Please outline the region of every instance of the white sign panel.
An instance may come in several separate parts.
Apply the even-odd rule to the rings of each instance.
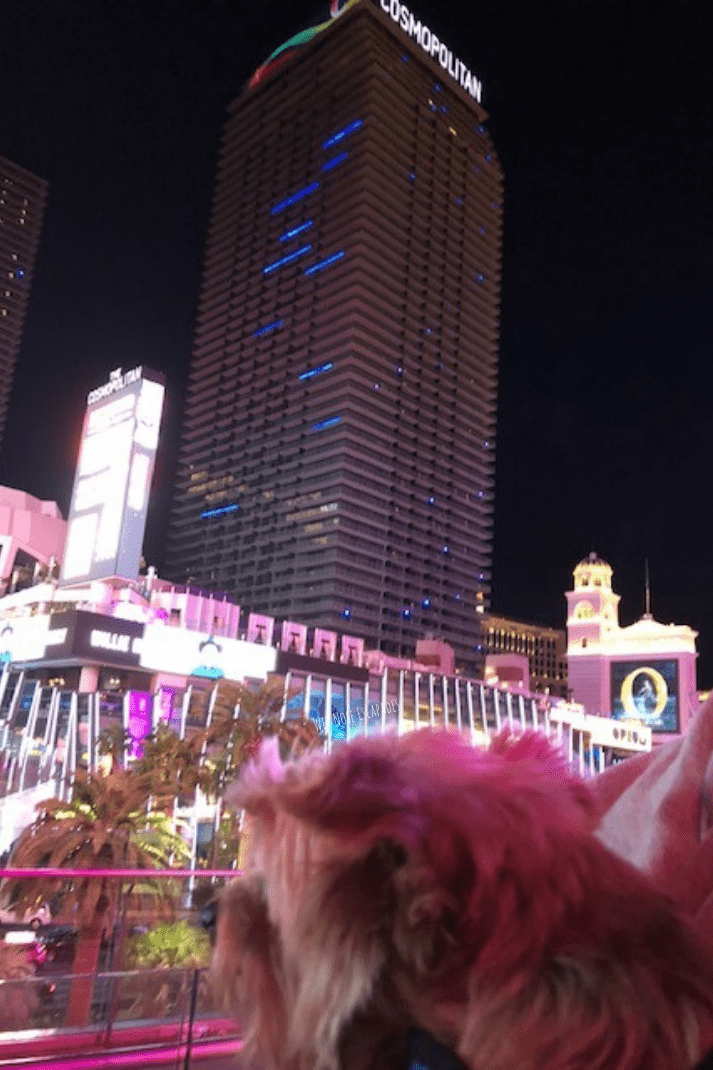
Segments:
[[[119,369],[112,373],[108,383],[89,393],[70,511],[66,545],[61,577],[61,582],[76,582],[118,576],[134,579],[138,571],[163,404],[164,386],[154,375],[139,367],[124,373]]]
[[[150,670],[172,674],[197,676],[213,679],[225,678],[237,681],[247,678],[264,680],[270,672],[275,672],[277,652],[275,648],[235,639],[181,629],[158,623],[145,625],[140,660],[140,665]]]

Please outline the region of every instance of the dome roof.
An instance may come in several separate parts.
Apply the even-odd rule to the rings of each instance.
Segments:
[[[591,552],[588,556],[580,561],[576,567],[579,568],[591,566],[602,566],[612,572],[610,565],[596,554],[596,552]]]

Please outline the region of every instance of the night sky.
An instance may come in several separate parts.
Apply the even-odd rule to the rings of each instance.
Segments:
[[[506,171],[506,192],[493,607],[501,613],[562,627],[572,568],[592,548],[612,564],[624,625],[638,618],[644,610],[644,560],[649,559],[654,617],[699,629],[699,684],[713,686],[713,618],[710,484],[713,459],[709,411],[713,385],[713,8],[709,0],[412,0],[411,7],[482,79],[489,124]],[[220,131],[228,104],[272,48],[325,14],[312,0],[265,0],[252,5],[232,0],[3,0],[0,16],[0,153],[49,181],[49,203],[0,465],[0,481],[68,506],[86,393],[118,366],[151,365],[168,376],[168,404],[147,539],[147,558],[160,566]]]

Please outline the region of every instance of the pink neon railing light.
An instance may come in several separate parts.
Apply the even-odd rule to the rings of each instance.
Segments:
[[[228,877],[233,878],[241,875],[241,870],[209,869],[161,869],[139,868],[68,868],[56,867],[26,868],[8,867],[0,870],[0,879],[33,878],[99,877],[117,879],[148,878]]]

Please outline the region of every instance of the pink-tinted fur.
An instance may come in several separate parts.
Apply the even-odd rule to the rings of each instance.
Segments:
[[[233,802],[245,807],[252,835],[248,875],[226,891],[213,973],[227,1000],[246,1025],[257,1065],[267,1070],[371,1070],[397,1067],[408,1028],[417,1024],[450,1047],[470,1070],[690,1070],[713,1035],[713,967],[707,950],[650,881],[602,845],[593,834],[599,817],[589,791],[540,736],[499,737],[488,750],[475,750],[455,733],[423,731],[402,737],[365,738],[281,767],[270,747],[242,774]]]

